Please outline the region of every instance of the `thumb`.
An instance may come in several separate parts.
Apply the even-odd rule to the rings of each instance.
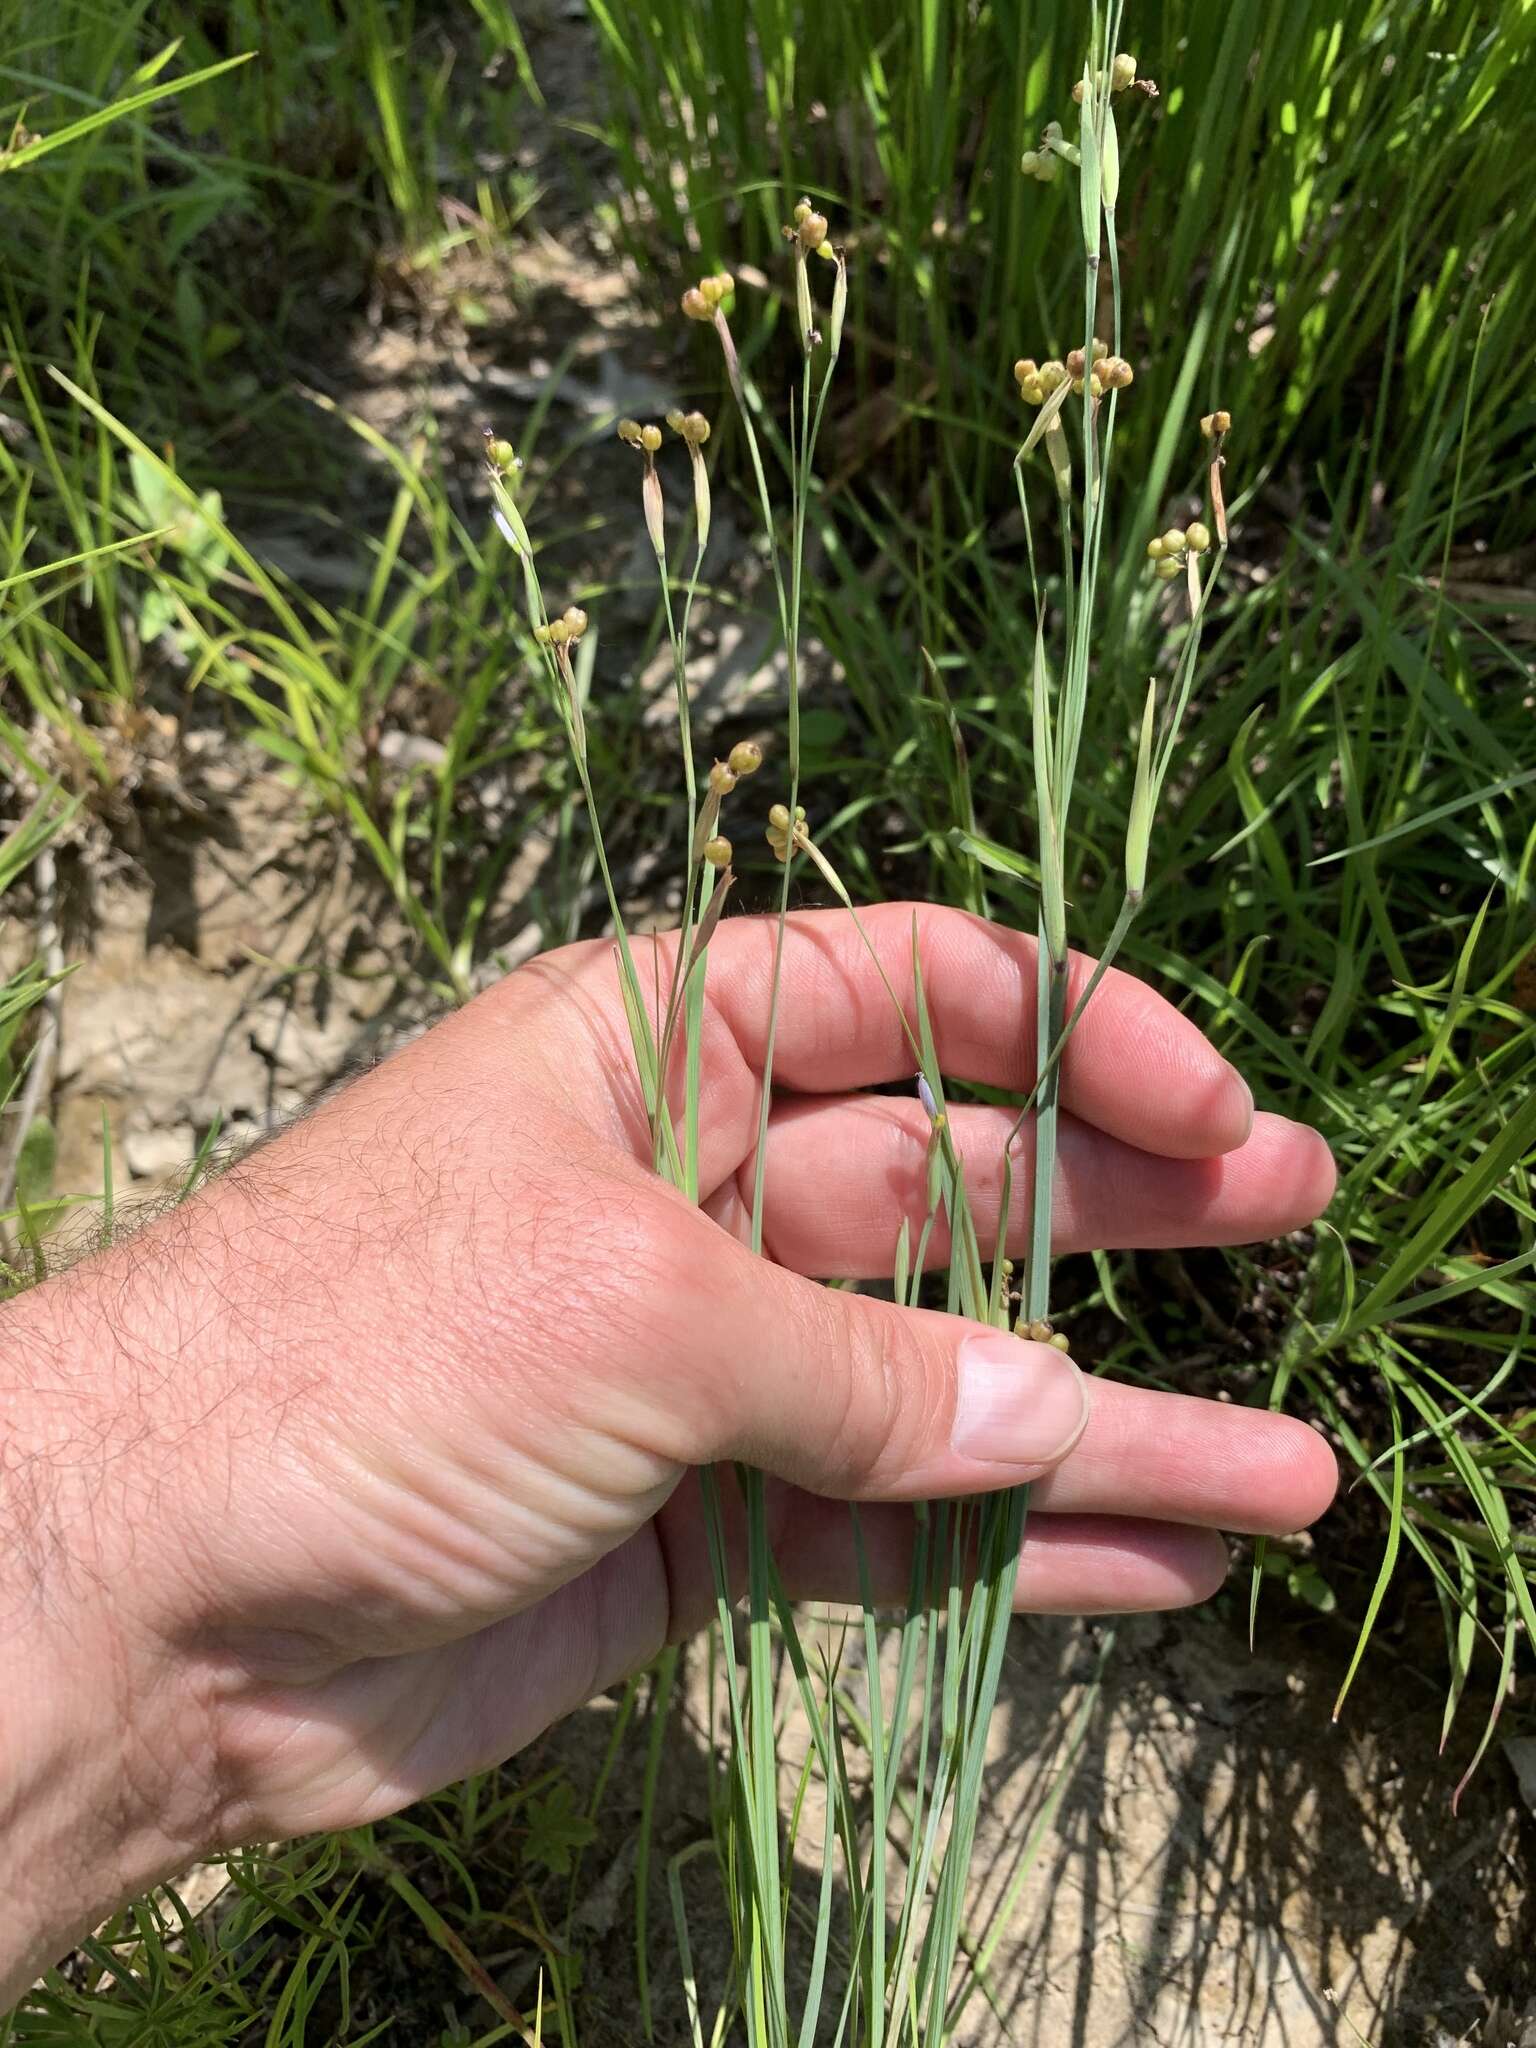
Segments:
[[[736,1458],[824,1496],[893,1500],[993,1490],[1033,1480],[1061,1460],[1076,1444],[1089,1418],[1090,1382],[1062,1351],[950,1315],[905,1308],[813,1283],[734,1247],[710,1261],[725,1299],[693,1327],[732,1334],[726,1346],[712,1349],[703,1379],[709,1393],[695,1411],[704,1442],[692,1462]]]

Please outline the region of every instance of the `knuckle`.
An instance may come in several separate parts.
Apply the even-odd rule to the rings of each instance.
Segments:
[[[839,1418],[834,1430],[832,1447],[839,1472],[862,1489],[877,1492],[915,1467],[943,1421],[948,1398],[947,1383],[930,1346],[921,1341],[901,1309],[868,1301],[845,1321],[832,1348],[840,1355]]]

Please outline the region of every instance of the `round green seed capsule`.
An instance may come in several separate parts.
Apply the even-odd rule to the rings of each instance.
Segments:
[[[1196,553],[1203,553],[1209,550],[1212,538],[1208,527],[1202,522],[1197,521],[1190,524],[1185,530],[1184,538],[1189,549]]]

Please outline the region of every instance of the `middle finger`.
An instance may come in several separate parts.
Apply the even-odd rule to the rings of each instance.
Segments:
[[[1216,1158],[1169,1158],[1145,1152],[1067,1114],[1060,1118],[1052,1239],[1056,1252],[1233,1244],[1278,1236],[1313,1220],[1333,1194],[1334,1168],[1328,1149],[1314,1131],[1279,1116],[1259,1113],[1244,1144]],[[818,1278],[868,1278],[889,1274],[901,1223],[908,1222],[914,1242],[927,1217],[930,1122],[917,1100],[883,1096],[787,1099],[775,1105],[769,1127],[763,1241],[772,1258],[797,1271]],[[1003,1189],[1003,1150],[1016,1113],[987,1106],[958,1106],[949,1111],[949,1125],[965,1171],[965,1189],[982,1243],[992,1243]],[[1028,1125],[1013,1148],[1008,1240],[1013,1251],[1026,1244],[1033,1128]],[[745,1239],[756,1154],[705,1204],[716,1221]],[[928,1262],[939,1268],[948,1263],[950,1235],[942,1214],[935,1221]]]

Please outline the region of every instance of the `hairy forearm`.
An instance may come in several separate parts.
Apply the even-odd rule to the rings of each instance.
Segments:
[[[206,1736],[184,1673],[159,1639],[135,1585],[154,1581],[158,1567],[142,1558],[158,1541],[152,1519],[124,1514],[143,1471],[146,1416],[117,1405],[124,1376],[106,1303],[126,1283],[123,1272],[89,1267],[20,1298],[0,1312],[0,1742],[0,2009],[5,2009],[50,1962],[123,1899],[182,1866],[201,1848],[210,1805],[202,1756]]]
[[[359,1365],[388,1345],[451,1248],[428,1248],[439,1172],[433,1141],[376,1143],[378,1120],[337,1104],[233,1169],[184,1207],[0,1309],[0,1934],[0,2009],[115,1905],[212,1849],[243,1837],[254,1820],[222,1737],[231,1712],[276,1670],[302,1681],[335,1664],[309,1630],[310,1573],[303,1554],[273,1570],[261,1549],[280,1500],[290,1513],[336,1485],[356,1431],[338,1443],[326,1406],[325,1377],[340,1351]],[[355,1614],[363,1651],[371,1631],[361,1594]]]

